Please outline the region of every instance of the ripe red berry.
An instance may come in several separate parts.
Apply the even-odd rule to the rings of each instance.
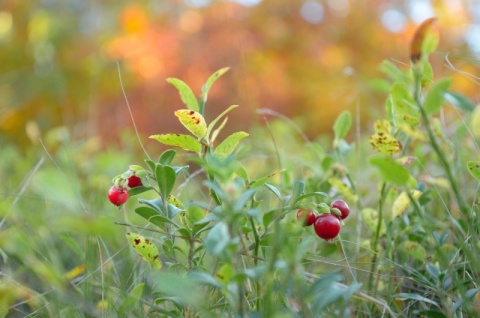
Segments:
[[[132,175],[132,176],[128,178],[128,187],[132,188],[140,186],[144,185],[142,183],[142,179],[134,175]]]
[[[330,240],[335,238],[339,234],[340,230],[340,221],[335,215],[328,213],[320,214],[316,219],[314,225],[314,229],[317,235],[321,238],[326,240]]]
[[[349,207],[346,202],[340,199],[335,199],[337,200],[332,201],[330,205],[332,209],[333,208],[337,208],[341,213],[341,217],[340,217],[342,220],[347,218],[348,217],[350,212]]]
[[[123,204],[127,201],[128,197],[128,189],[122,186],[117,187],[113,186],[109,189],[108,194],[108,198],[110,202],[117,206],[119,206]]]
[[[315,222],[316,216],[313,210],[309,210],[300,209],[297,213],[297,220],[303,222],[304,226],[308,226],[312,225]]]

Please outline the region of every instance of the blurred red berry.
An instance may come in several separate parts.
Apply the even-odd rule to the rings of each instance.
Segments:
[[[108,198],[110,202],[117,206],[119,206],[123,204],[127,201],[128,197],[128,189],[122,186],[117,187],[113,186],[109,189],[108,194]]]
[[[315,222],[316,216],[313,210],[309,210],[299,209],[297,213],[297,220],[302,221],[304,225],[305,226],[309,226],[313,224]]]

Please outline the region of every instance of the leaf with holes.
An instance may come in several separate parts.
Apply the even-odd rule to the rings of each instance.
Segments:
[[[138,254],[153,267],[159,269],[163,266],[162,265],[159,259],[159,253],[157,248],[151,241],[140,235],[135,233],[130,232],[126,234],[127,239]]]
[[[189,86],[186,83],[179,79],[173,78],[168,78],[167,81],[169,83],[176,87],[179,92],[181,99],[188,109],[195,111],[199,111],[199,107],[198,102],[193,92]]]
[[[207,126],[204,117],[199,113],[192,110],[183,109],[175,111],[175,116],[177,116],[182,124],[193,134],[198,138],[202,138],[206,135],[207,131]]]
[[[150,138],[158,141],[166,145],[179,147],[185,150],[190,151],[197,152],[195,153],[200,154],[202,150],[202,144],[192,136],[188,135],[180,134],[162,134],[160,135],[153,135],[148,138]]]

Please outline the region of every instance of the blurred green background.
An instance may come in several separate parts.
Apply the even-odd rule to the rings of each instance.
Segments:
[[[416,26],[428,17],[438,16],[441,39],[440,47],[433,61],[438,76],[446,73],[454,76],[455,89],[475,99],[480,49],[480,2],[455,0],[420,1],[280,0],[238,0],[232,1],[195,0],[104,1],[64,0],[3,0],[0,7],[0,143],[12,142],[23,148],[36,143],[53,128],[63,127],[77,139],[85,140],[100,137],[97,141],[99,147],[118,142],[121,132],[132,124],[121,89],[117,63],[122,76],[125,89],[142,136],[180,130],[172,121],[164,119],[174,110],[183,107],[174,88],[164,82],[167,77],[178,77],[191,85],[197,95],[206,77],[221,67],[230,66],[233,70],[212,90],[207,120],[229,104],[239,104],[243,108],[231,116],[230,129],[247,129],[252,123],[263,122],[254,111],[259,108],[271,108],[295,119],[310,136],[326,131],[341,110],[350,109],[367,119],[373,110],[382,108],[385,94],[375,94],[385,86],[375,78],[379,77],[378,65],[384,59],[389,59],[400,65],[408,62],[408,45]],[[369,120],[362,120],[359,124],[364,128]]]

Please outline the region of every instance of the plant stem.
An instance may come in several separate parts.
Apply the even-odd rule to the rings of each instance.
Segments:
[[[373,277],[375,273],[376,269],[377,252],[378,248],[378,243],[383,222],[383,207],[384,199],[386,192],[387,185],[384,181],[382,184],[378,205],[378,219],[376,231],[374,241],[372,246],[373,256],[371,266],[369,281],[368,285],[368,289],[371,290],[373,285]]]

